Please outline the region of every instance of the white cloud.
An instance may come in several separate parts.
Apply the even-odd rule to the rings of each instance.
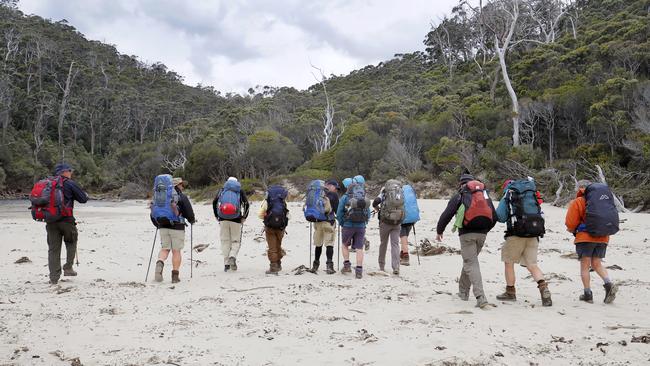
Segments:
[[[353,70],[391,58],[393,54],[410,52],[423,49],[422,41],[428,31],[430,22],[448,13],[458,0],[410,0],[406,1],[382,0],[345,0],[313,1],[287,0],[266,1],[262,0],[212,0],[180,2],[169,0],[112,1],[90,0],[22,0],[18,6],[25,12],[56,20],[65,19],[88,38],[114,44],[120,52],[137,56],[145,62],[161,62],[184,77],[187,84],[211,85],[224,92],[242,92],[254,85],[291,86],[303,89],[314,83],[310,62],[321,67],[329,74],[345,74]]]

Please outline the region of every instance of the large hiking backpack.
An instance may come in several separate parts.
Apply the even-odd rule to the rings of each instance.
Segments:
[[[217,204],[217,210],[216,215],[221,219],[231,220],[232,219],[237,219],[241,217],[241,205],[240,198],[241,184],[237,181],[230,180],[225,183],[223,188],[220,192]]]
[[[288,217],[287,215],[288,211],[286,203],[286,199],[288,194],[287,190],[281,186],[270,186],[267,191],[267,209],[265,217],[263,221],[265,226],[275,229],[285,229],[288,224]]]
[[[404,205],[404,209],[405,213],[404,218],[402,224],[413,224],[417,223],[420,219],[420,215],[419,208],[417,202],[417,197],[415,191],[411,185],[403,185]]]
[[[474,180],[466,183],[461,192],[463,205],[465,206],[465,210],[463,218],[463,228],[473,230],[483,230],[490,229],[495,226],[494,208],[487,191],[483,183],[479,181]]]
[[[402,185],[399,181],[390,179],[386,183],[383,190],[383,199],[380,208],[380,215],[379,219],[380,221],[390,225],[400,225],[404,217],[404,198],[402,189]]]
[[[52,223],[60,220],[61,218],[73,216],[72,208],[65,205],[64,188],[65,177],[58,176],[56,177],[48,177],[35,183],[30,194],[31,210],[32,218],[37,221]]]
[[[368,220],[368,210],[370,206],[370,201],[366,197],[365,188],[363,184],[353,182],[348,188],[347,193],[348,199],[345,205],[345,220],[355,223],[366,223]]]
[[[545,233],[545,221],[542,215],[541,207],[537,198],[537,189],[534,181],[527,179],[514,181],[509,184],[506,198],[509,205],[509,219],[508,224],[511,234],[522,237],[542,237]]]
[[[600,183],[594,183],[586,187],[585,191],[586,209],[586,217],[585,221],[586,231],[593,236],[604,236],[616,234],[619,230],[619,218],[618,211],[614,203],[614,196],[610,189],[606,184]]]
[[[307,189],[306,200],[304,210],[305,219],[310,222],[320,222],[329,220],[325,211],[325,200],[326,198],[324,190],[324,182],[321,180],[314,180],[309,185]]]
[[[174,187],[171,175],[167,174],[157,175],[154,181],[153,194],[153,200],[151,206],[151,217],[160,225],[167,226],[177,222],[182,222],[178,208],[179,196]]]

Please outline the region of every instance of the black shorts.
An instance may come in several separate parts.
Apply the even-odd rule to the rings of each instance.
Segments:
[[[414,225],[415,224],[401,224],[400,233],[400,237],[407,237],[410,235],[410,231],[411,231]]]
[[[600,243],[585,242],[581,243],[575,243],[576,248],[576,252],[579,258],[586,257],[590,257],[605,258],[606,253],[607,245],[606,243]]]

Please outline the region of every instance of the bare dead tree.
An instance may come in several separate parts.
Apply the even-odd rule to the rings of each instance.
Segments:
[[[453,73],[456,61],[454,53],[454,47],[452,44],[450,34],[445,23],[448,19],[446,17],[438,22],[438,25],[431,23],[432,33],[432,39],[435,43],[446,66],[447,66],[449,75],[449,80],[453,80]]]
[[[14,55],[18,52],[19,48],[20,40],[20,35],[15,28],[10,28],[4,32],[5,44],[6,51],[4,57],[4,69],[6,69],[8,62],[12,55]]]
[[[396,167],[398,171],[401,175],[406,176],[420,169],[422,165],[422,162],[419,157],[421,151],[421,147],[415,140],[411,139],[403,140],[397,137],[392,137],[387,146],[386,152],[383,159],[392,166]]]
[[[56,80],[55,81],[58,86],[63,92],[59,110],[58,123],[58,142],[61,153],[61,160],[64,156],[63,143],[63,129],[65,118],[67,105],[70,95],[71,85],[79,70],[77,69],[73,74],[73,68],[75,63],[73,60],[70,64],[66,80],[65,85],[63,85]]]
[[[524,0],[528,8],[528,16],[537,24],[540,35],[540,37],[544,43],[554,43],[560,29],[559,26],[562,19],[567,13],[574,1],[568,0]]]
[[[321,134],[310,137],[310,140],[318,153],[322,153],[328,150],[332,147],[337,144],[345,129],[345,121],[339,120],[338,126],[336,125],[335,118],[335,110],[327,91],[326,78],[322,69],[310,64],[312,68],[318,71],[321,77],[318,77],[312,73],[317,82],[322,86],[325,97],[326,103],[324,114],[322,118],[322,130]],[[338,131],[336,136],[333,134]]]

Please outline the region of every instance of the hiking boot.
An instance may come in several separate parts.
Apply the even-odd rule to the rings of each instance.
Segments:
[[[617,291],[619,286],[611,282],[604,284],[604,286],[606,294],[604,299],[604,303],[609,304],[613,302],[615,300]]]
[[[278,263],[272,262],[270,264],[269,270],[268,270],[264,273],[269,274],[278,275],[279,269],[280,271]]]
[[[409,252],[401,252],[400,257],[400,265],[407,266],[411,265],[410,264]]]
[[[501,294],[496,296],[496,299],[500,301],[516,301],[516,291],[514,286],[506,286],[506,288],[505,292]]]
[[[539,289],[542,301],[542,305],[548,307],[548,306],[552,306],[552,303],[551,294],[548,288],[548,284],[545,282],[543,282],[538,285],[538,289]]]
[[[326,262],[326,273],[329,274],[333,274],[337,271],[335,271],[333,266],[333,262]]]
[[[484,295],[480,295],[482,296],[477,297],[477,302],[476,307],[485,310],[489,307],[490,304],[489,303]]]
[[[65,269],[64,267],[63,271],[63,275],[66,276],[77,276],[77,272],[72,269],[73,268]]]
[[[280,259],[277,263],[277,270],[278,272],[283,270],[282,269],[281,261]]]
[[[460,299],[464,301],[468,301],[469,299],[469,291],[458,290],[460,291],[457,294],[457,295]]]
[[[347,262],[344,262],[344,267],[341,269],[341,273],[345,274],[346,273],[351,273],[351,263],[349,261],[345,261]]]
[[[180,272],[176,270],[172,270],[172,276],[171,274],[172,279],[172,283],[176,283],[180,282],[179,273]]]
[[[315,260],[313,262],[312,269],[311,267],[310,272],[314,273],[318,273],[317,272],[319,268],[319,261]]]
[[[58,279],[50,279],[49,282],[50,285],[57,285],[58,283]]]
[[[235,257],[231,257],[229,258],[230,270],[235,271],[237,271],[238,266],[237,268],[236,258]]]
[[[393,269],[393,275],[399,276],[400,275],[400,271],[399,269],[395,269],[394,271]]]
[[[161,282],[163,281],[163,277],[162,273],[163,273],[164,262],[160,260],[159,259],[156,263],[155,270],[155,275],[154,280],[157,282]]]
[[[590,293],[585,293],[581,295],[580,294],[579,300],[581,301],[585,301],[585,302],[593,304],[593,293],[589,292]]]
[[[355,266],[355,275],[356,279],[361,279],[363,276],[363,271],[362,267],[357,266],[356,268]]]
[[[227,264],[225,265],[224,266],[224,272],[228,272],[230,270],[230,266],[231,265]]]

